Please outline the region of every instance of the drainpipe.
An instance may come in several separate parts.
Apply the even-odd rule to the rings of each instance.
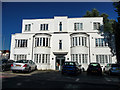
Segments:
[[[31,54],[32,58],[32,62],[33,60],[33,54],[34,42],[34,36],[33,34],[32,46],[32,56]]]
[[[88,36],[89,48],[89,64],[91,62],[91,58],[90,47],[90,35]]]

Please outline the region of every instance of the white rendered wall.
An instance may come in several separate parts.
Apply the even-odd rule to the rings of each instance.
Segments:
[[[70,62],[71,60],[71,54],[79,54],[77,53],[85,54],[89,54],[90,58],[88,56],[88,59],[92,61],[89,62],[95,62],[96,60],[96,54],[111,54],[110,49],[109,47],[95,47],[95,38],[103,38],[103,36],[97,34],[98,30],[93,30],[93,22],[99,22],[101,25],[102,27],[103,23],[103,18],[101,17],[91,17],[73,18],[69,18],[66,16],[57,16],[57,17],[45,19],[23,19],[22,26],[22,33],[12,35],[11,42],[11,48],[10,59],[13,59],[14,61],[14,54],[27,54],[27,59],[32,59],[34,62],[34,54],[50,54],[50,65],[44,64],[37,64],[40,70],[41,69],[54,69],[55,71],[55,67],[56,57],[53,53],[54,52],[68,52],[66,56],[66,61],[68,57]],[[37,37],[49,37],[50,39],[50,47],[34,47],[33,44],[33,36],[34,34],[36,38]],[[76,37],[75,36],[87,37],[87,47],[83,46],[79,46],[71,47],[71,37]],[[28,47],[26,48],[15,48],[15,39],[28,39]],[[83,29],[78,31],[75,31],[74,28],[74,23],[83,23]],[[41,31],[40,28],[40,24],[48,24],[48,31]],[[31,24],[31,31],[25,31],[25,24]],[[47,33],[51,35],[52,36],[42,35],[35,35],[37,33]],[[59,50],[59,40],[62,40],[62,50]],[[59,25],[61,21],[62,23],[62,31],[59,31]],[[88,36],[81,34],[75,34],[72,33],[78,33],[76,32],[80,33],[84,32],[89,35]],[[116,58],[114,57],[112,57],[112,61],[115,62],[116,62]],[[86,69],[89,63],[84,65],[83,65]],[[71,34],[73,34],[73,35],[71,36]],[[63,32],[65,33],[62,33]]]

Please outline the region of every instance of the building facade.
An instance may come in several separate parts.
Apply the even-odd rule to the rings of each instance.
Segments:
[[[116,58],[111,55],[110,49],[108,46],[107,40],[103,37],[101,33],[98,32],[103,29],[103,18],[101,17],[91,17],[73,18],[69,18],[66,16],[55,16],[54,18],[46,19],[24,19],[22,23],[22,33],[16,33],[12,35],[11,42],[11,48],[10,59],[17,60],[23,59],[32,60],[37,64],[37,68],[40,69],[44,70],[49,69],[57,70],[58,66],[62,65],[64,61],[75,61],[82,65],[82,68],[87,69],[89,63],[92,62],[98,62],[103,66],[107,64],[108,63],[112,63],[116,62]]]

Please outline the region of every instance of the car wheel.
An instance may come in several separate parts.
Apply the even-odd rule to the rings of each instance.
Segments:
[[[37,66],[35,66],[35,70],[37,70]]]
[[[31,72],[31,66],[28,70],[28,72]]]
[[[79,71],[80,75],[82,72],[80,69]]]

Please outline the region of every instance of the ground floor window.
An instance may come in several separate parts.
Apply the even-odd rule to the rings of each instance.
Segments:
[[[45,63],[49,64],[50,62],[50,54],[34,54],[34,62],[37,63]]]
[[[72,61],[75,61],[79,63],[80,64],[82,63],[85,64],[83,63],[87,64],[88,62],[88,54],[71,54]]]
[[[112,63],[112,56],[110,55],[96,55],[96,62],[103,64],[108,63]]]
[[[14,54],[14,60],[26,60],[27,59],[27,55],[25,54]]]

